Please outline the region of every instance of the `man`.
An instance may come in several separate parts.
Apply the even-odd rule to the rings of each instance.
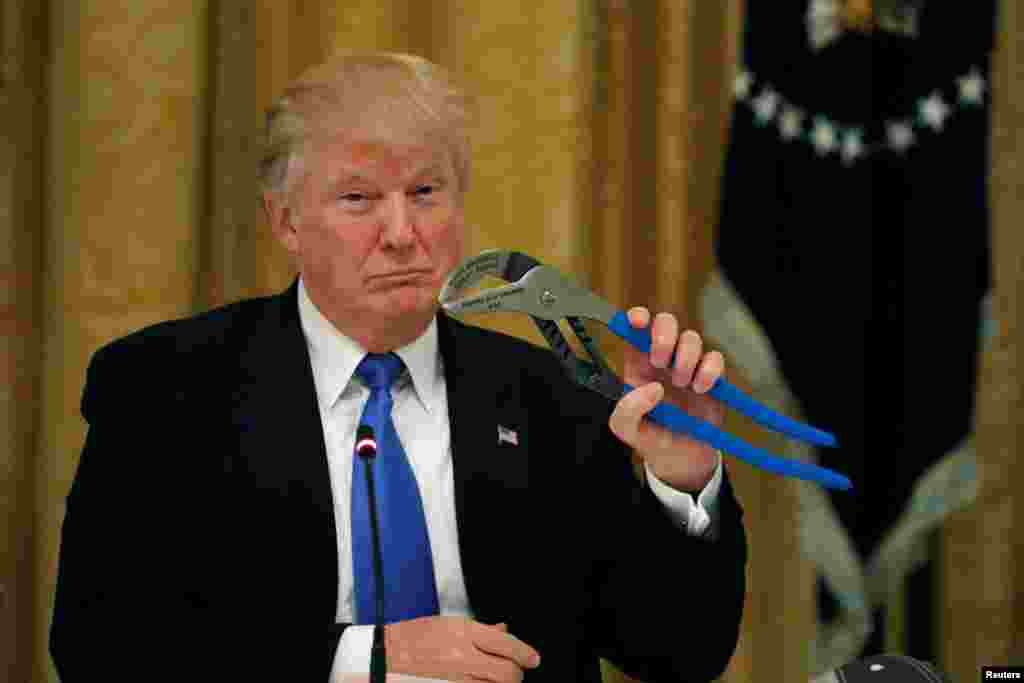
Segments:
[[[356,428],[379,402],[383,427],[398,434],[393,450],[414,478],[413,490],[382,506],[398,505],[423,532],[416,542],[388,544],[408,530],[382,523],[382,545],[403,559],[382,564],[397,577],[384,585],[384,604],[419,616],[389,620],[384,630],[388,671],[451,680],[598,681],[600,655],[645,681],[708,681],[722,672],[735,647],[743,603],[746,547],[741,515],[718,454],[704,444],[645,423],[641,417],[664,397],[718,424],[722,408],[705,394],[725,368],[719,352],[703,353],[701,338],[665,313],[654,317],[652,352],[627,357],[626,380],[640,387],[614,405],[568,381],[550,353],[513,338],[462,324],[437,311],[437,295],[445,277],[462,257],[463,199],[468,177],[467,100],[440,69],[420,58],[373,53],[339,57],[306,73],[278,100],[268,119],[268,149],[263,167],[264,203],[273,230],[301,273],[288,291],[145,329],[98,350],[89,369],[81,410],[91,424],[65,516],[51,649],[64,683],[120,672],[133,681],[156,671],[201,679],[321,680],[367,669],[374,613],[364,505],[358,504],[363,468],[353,454]],[[632,476],[629,447],[645,461],[646,483]],[[393,364],[394,376],[378,386],[368,366]],[[648,310],[635,307],[629,314],[635,327],[653,324]]]

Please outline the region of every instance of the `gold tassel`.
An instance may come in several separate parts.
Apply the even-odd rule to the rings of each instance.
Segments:
[[[874,15],[873,0],[844,0],[843,5],[843,19],[845,26],[852,30],[868,33],[871,32],[874,25]]]

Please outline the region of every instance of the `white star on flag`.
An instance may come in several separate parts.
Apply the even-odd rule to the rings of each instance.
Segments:
[[[812,0],[808,7],[806,17],[808,21],[822,21],[828,19],[838,19],[840,10],[838,0]]]
[[[986,82],[977,67],[973,67],[969,73],[957,79],[959,87],[959,101],[965,104],[972,105],[979,105],[982,103],[986,89]]]
[[[812,134],[812,141],[817,153],[821,156],[825,156],[836,149],[836,132],[834,127],[828,120],[823,117],[815,117],[814,128]]]
[[[753,106],[758,122],[763,125],[769,123],[774,117],[778,108],[780,101],[779,95],[767,86],[758,97],[754,99]]]
[[[515,431],[501,425],[497,425],[498,439],[498,444],[505,442],[514,445],[518,445],[518,435]]]
[[[886,123],[887,131],[887,137],[890,148],[900,154],[904,153],[915,141],[915,136],[912,128],[908,123],[901,121],[891,121]]]
[[[838,39],[842,32],[840,9],[838,0],[813,0],[808,7],[805,19],[810,44],[814,49],[819,50]]]
[[[784,108],[779,120],[779,127],[781,135],[785,140],[790,141],[799,137],[802,133],[804,114],[799,110],[787,104]]]
[[[750,93],[753,82],[753,78],[749,71],[741,70],[736,76],[734,82],[734,95],[737,100],[746,100]]]
[[[812,47],[816,50],[820,50],[838,40],[842,32],[838,22],[825,21],[823,22],[815,22],[808,25],[809,41]]]
[[[937,132],[941,131],[944,125],[945,120],[950,114],[950,108],[944,101],[939,92],[935,91],[926,100],[918,101],[918,107],[919,113],[924,122]]]
[[[863,131],[858,128],[853,128],[845,131],[841,152],[844,165],[850,165],[864,154],[864,149],[862,140],[863,136]]]

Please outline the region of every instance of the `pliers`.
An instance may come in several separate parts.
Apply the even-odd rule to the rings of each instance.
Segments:
[[[439,295],[441,307],[453,314],[516,311],[530,315],[573,381],[616,401],[634,388],[620,380],[609,366],[584,326],[582,318],[596,320],[641,351],[649,352],[651,344],[650,331],[632,327],[625,313],[592,292],[571,281],[555,269],[522,252],[494,249],[465,260],[450,273]],[[818,483],[826,487],[847,490],[853,487],[848,478],[824,467],[774,455],[687,413],[671,403],[661,402],[644,417],[672,430],[691,436],[765,470]],[[760,404],[723,378],[719,378],[708,394],[770,429],[817,446],[836,446],[836,439],[832,434],[799,422]],[[581,360],[572,350],[556,323],[564,317],[593,361]],[[454,299],[458,294],[478,284],[486,276],[496,276],[510,283],[459,299]]]

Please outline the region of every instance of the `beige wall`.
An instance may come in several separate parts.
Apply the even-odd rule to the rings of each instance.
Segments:
[[[5,123],[0,153],[0,251],[6,280],[0,363],[5,373],[0,416],[9,447],[0,451],[0,585],[0,679],[41,683],[52,676],[46,645],[63,499],[75,470],[85,428],[77,409],[88,359],[100,344],[145,324],[285,287],[293,273],[263,220],[255,192],[256,141],[264,108],[288,80],[338,47],[418,52],[453,69],[481,99],[481,125],[474,146],[473,187],[466,210],[474,229],[469,251],[495,246],[518,248],[577,275],[618,305],[642,304],[673,311],[695,326],[696,296],[712,266],[710,249],[740,16],[739,2],[711,3],[694,0],[569,0],[500,2],[381,0],[228,3],[193,0],[113,3],[102,0],[7,0],[0,9],[0,117]],[[757,681],[756,671],[771,671],[774,680],[804,680],[813,613],[812,570],[797,550],[795,497],[776,479],[739,465],[731,469],[747,518],[751,541],[750,587],[741,642],[725,681]],[[1014,177],[1016,132],[1005,118],[1000,191],[996,214],[1005,240],[1014,240],[1009,216],[1016,215]],[[1010,551],[975,572],[1000,578],[983,618],[1007,614],[1000,602],[1019,581],[1013,573]],[[978,529],[992,531],[989,513],[981,510],[950,532],[962,548]],[[477,321],[540,341],[525,319],[506,315]],[[1017,297],[1012,262],[999,268],[1003,320]],[[1019,509],[1005,495],[991,510],[1006,530],[1020,529]],[[990,406],[991,425],[1020,414],[1020,392],[998,385],[1017,402]],[[1020,360],[1018,333],[1007,328],[998,363]],[[1009,455],[1021,434],[1008,427],[987,437]],[[1008,653],[1013,646],[1005,634],[998,652],[979,644],[961,659]],[[738,421],[728,426],[755,441],[767,437]],[[968,639],[974,622],[961,622],[955,640]],[[622,345],[602,334],[601,341],[616,356]],[[967,595],[953,577],[949,595]]]

